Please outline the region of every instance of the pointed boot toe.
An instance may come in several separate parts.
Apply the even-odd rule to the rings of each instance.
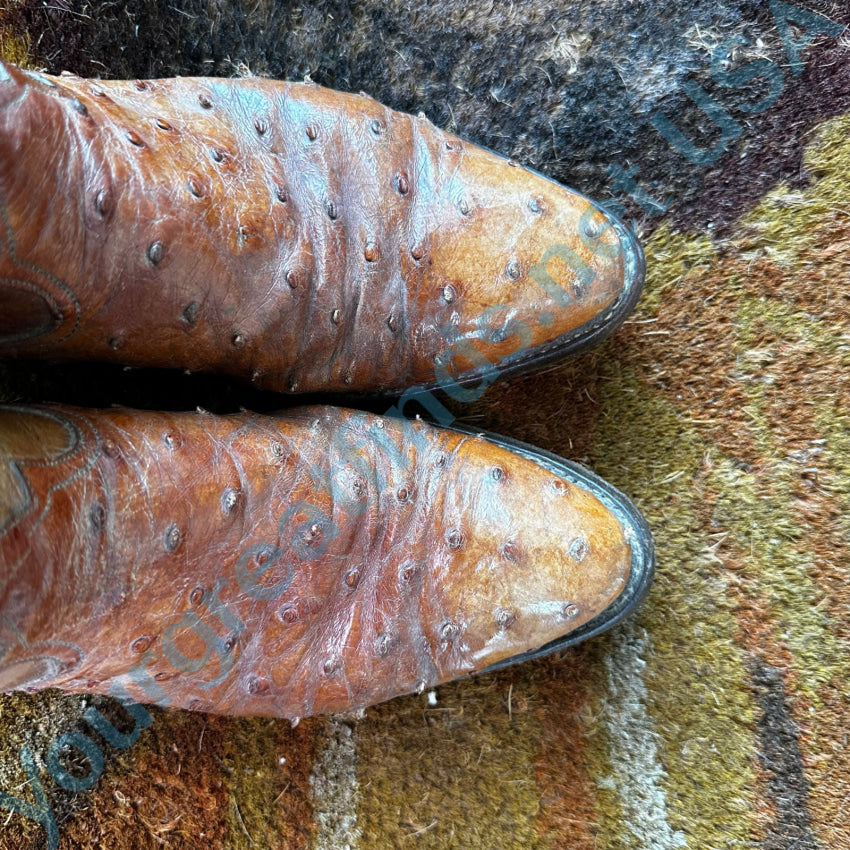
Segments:
[[[421,379],[428,387],[464,385],[493,377],[494,370],[509,376],[570,356],[604,339],[619,327],[635,306],[643,288],[645,263],[638,239],[610,213],[579,193],[489,151],[455,138],[448,142],[457,153],[457,166],[445,169],[446,180],[440,187],[436,214],[452,225],[433,230],[431,237],[431,273],[444,301],[448,302],[430,330],[427,315],[422,316],[420,337],[428,340],[428,351],[438,352],[432,381]],[[439,337],[451,343],[449,349],[441,348]]]
[[[0,410],[0,687],[33,690],[54,685],[70,692],[93,692],[217,713],[294,717],[353,709],[550,652],[609,627],[638,602],[652,578],[652,543],[645,525],[628,499],[577,466],[509,440],[334,408],[300,408],[278,416],[144,413],[124,410],[90,411],[53,407]]]
[[[110,361],[133,365],[223,372],[280,392],[397,393],[410,386],[463,385],[503,371],[519,371],[571,354],[615,329],[632,308],[642,285],[642,258],[636,241],[620,224],[582,196],[415,117],[392,111],[371,99],[310,85],[258,79],[183,79],[140,81],[98,81],[33,74],[5,64],[0,89],[0,292],[15,308],[0,325],[0,351],[5,354]]]
[[[524,460],[525,477],[510,498],[514,529],[523,546],[511,540],[502,550],[516,560],[516,553],[531,552],[530,569],[513,573],[511,593],[525,603],[519,607],[529,631],[525,647],[515,643],[505,652],[497,639],[487,648],[485,673],[558,652],[610,629],[638,605],[649,591],[656,566],[653,539],[643,516],[627,496],[583,466],[517,440],[490,433],[486,438],[492,445]],[[513,611],[506,600],[500,611]],[[460,430],[471,435],[478,432]]]

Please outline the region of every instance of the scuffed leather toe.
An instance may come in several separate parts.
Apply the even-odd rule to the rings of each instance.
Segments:
[[[642,291],[645,261],[638,240],[615,217],[584,196],[520,165],[458,139],[452,143],[458,148],[457,166],[441,189],[442,204],[437,213],[446,220],[455,219],[454,226],[434,230],[432,240],[433,274],[443,274],[442,289],[452,300],[447,322],[436,333],[455,344],[438,356],[434,378],[425,385],[449,387],[479,381],[494,364],[502,374],[515,374],[573,354],[613,332],[633,309]],[[423,319],[421,337],[428,338],[427,322]],[[439,343],[430,339],[429,347],[439,349]]]
[[[559,515],[550,511],[545,512],[545,526],[554,535],[562,535],[561,543],[552,556],[545,560],[544,575],[549,581],[549,593],[554,597],[568,593],[571,586],[580,585],[581,593],[561,612],[570,614],[560,628],[556,619],[549,622],[547,635],[541,634],[546,621],[541,621],[537,644],[497,660],[491,657],[484,672],[500,669],[560,651],[604,632],[618,623],[643,601],[651,586],[655,569],[655,554],[653,538],[644,517],[628,497],[588,469],[552,453],[504,436],[487,434],[493,444],[527,459],[551,475],[551,486],[562,496],[576,492],[584,516],[595,516],[590,535],[577,533],[572,505]],[[589,604],[583,604],[583,599],[593,599]]]
[[[568,646],[609,627],[643,597],[653,574],[652,539],[642,518],[628,499],[582,467],[507,438],[461,430],[472,442],[465,444],[461,470],[447,492],[446,523],[461,515],[458,526],[445,529],[446,539],[462,541],[455,551],[437,551],[433,569],[445,622],[434,624],[435,636],[447,654],[445,673],[459,674],[504,666]]]

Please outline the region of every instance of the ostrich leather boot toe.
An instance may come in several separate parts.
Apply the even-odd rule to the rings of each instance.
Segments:
[[[69,692],[111,693],[128,699],[218,713],[290,717],[357,709],[467,675],[561,649],[612,626],[644,595],[653,571],[652,543],[644,522],[627,498],[580,466],[504,438],[329,407],[299,408],[277,416],[82,410],[58,407],[0,407],[0,690],[58,687]]]
[[[463,386],[497,374],[522,371],[582,349],[616,329],[635,304],[643,280],[643,257],[637,241],[621,224],[587,198],[540,175],[433,126],[427,119],[391,111],[369,97],[332,91],[315,85],[253,78],[102,81],[41,75],[0,63],[0,355],[94,360],[227,373],[274,391],[397,393],[409,386]]]

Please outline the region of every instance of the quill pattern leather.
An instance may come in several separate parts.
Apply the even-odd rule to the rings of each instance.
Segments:
[[[475,381],[490,362],[515,372],[576,351],[616,329],[635,303],[642,283],[643,261],[638,243],[617,221],[579,194],[435,127],[427,119],[394,112],[366,96],[335,92],[318,86],[254,78],[100,81],[42,75],[1,64],[0,86],[0,353],[224,372],[276,391],[397,392],[409,386]]]
[[[652,543],[642,519],[625,497],[579,466],[502,438],[329,407],[298,408],[276,416],[83,410],[63,407],[0,408],[0,690],[58,687],[71,692],[130,693],[140,701],[219,713],[296,717],[363,707],[465,675],[559,649],[611,626],[643,595],[652,576]]]

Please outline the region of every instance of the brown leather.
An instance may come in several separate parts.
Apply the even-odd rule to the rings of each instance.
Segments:
[[[58,687],[71,692],[109,692],[118,682],[139,700],[219,713],[294,717],[357,708],[468,674],[579,631],[618,601],[631,577],[636,530],[619,512],[618,505],[538,461],[478,436],[410,421],[327,407],[301,408],[275,416],[48,408],[0,408],[0,689]]]
[[[563,355],[620,323],[637,297],[642,277],[639,247],[623,228],[581,195],[433,126],[427,119],[394,112],[365,96],[341,93],[312,85],[257,79],[178,79],[126,82],[39,75],[0,65],[0,303],[28,307],[19,328],[0,327],[0,353],[225,372],[277,391],[386,391],[468,377],[489,362],[513,367]]]

